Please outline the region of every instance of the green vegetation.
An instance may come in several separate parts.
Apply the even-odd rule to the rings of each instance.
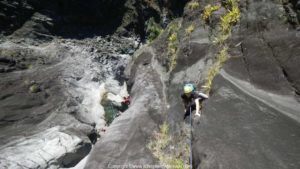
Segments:
[[[229,7],[228,11],[225,15],[221,17],[221,22],[220,24],[221,30],[219,34],[216,38],[214,42],[216,43],[223,44],[231,35],[231,30],[232,26],[238,22],[239,22],[240,18],[240,11],[238,5],[238,3],[234,0],[227,0],[226,6]]]
[[[172,33],[169,38],[168,37],[169,42],[174,43],[177,39],[177,33]]]
[[[212,82],[214,78],[219,72],[222,67],[223,64],[228,60],[229,56],[228,51],[228,47],[226,46],[224,46],[222,50],[218,53],[216,62],[212,65],[208,71],[208,73],[206,79],[205,85],[204,85],[206,93],[209,94],[210,90],[211,90]]]
[[[28,64],[27,66],[26,64],[27,69],[33,69],[33,65],[32,64]]]
[[[213,42],[216,44],[222,44],[231,36],[231,32],[227,33],[229,34],[218,33],[220,34],[216,37],[215,36],[215,40]]]
[[[189,37],[191,34],[195,29],[195,28],[194,24],[192,24],[187,28],[185,30],[186,33]]]
[[[161,33],[163,30],[160,25],[156,23],[153,17],[152,18],[151,17],[147,23],[147,28],[146,30],[148,41],[151,42],[157,38]]]
[[[36,93],[40,91],[40,87],[36,84],[32,84],[34,85],[31,85],[29,89],[30,93]]]
[[[195,1],[192,1],[187,4],[188,9],[193,10],[198,9],[200,6],[199,2]]]
[[[225,7],[228,9],[232,8],[233,6],[237,6],[239,0],[226,0],[225,3]]]
[[[220,64],[221,65],[225,62],[226,62],[229,57],[228,50],[228,46],[225,45],[221,51],[219,53],[217,57],[217,60]]]
[[[180,156],[173,153],[170,153],[170,150],[168,149],[170,146],[172,141],[172,137],[169,134],[169,125],[165,122],[161,125],[160,126],[160,130],[157,134],[157,132],[154,133],[154,138],[147,146],[151,151],[156,158],[159,159],[159,160],[161,164],[162,165],[169,169],[185,169],[186,164],[185,163]]]
[[[169,142],[170,142],[171,138],[168,134],[169,130],[169,126],[166,122],[159,126],[160,130],[160,132],[159,133],[155,133],[155,140],[149,143],[148,146],[149,149],[153,150],[155,156],[161,156],[161,150],[166,148],[167,147]]]
[[[156,11],[160,11],[159,3],[158,0],[145,0],[146,3],[148,7],[150,7],[156,10]]]
[[[102,99],[100,104],[103,106],[105,112],[104,117],[107,125],[110,125],[117,116],[117,115],[119,112],[117,108],[113,106],[113,103],[109,100],[107,98],[107,93],[103,95],[103,99]]]
[[[178,47],[179,43],[178,38],[179,22],[178,24],[177,22],[173,24],[169,27],[168,44],[168,62],[169,62],[168,66],[168,70],[171,71],[174,69],[177,63],[176,60]]]
[[[213,6],[209,4],[210,5],[205,6],[204,10],[201,16],[204,21],[208,22],[210,18],[212,13],[215,11],[219,10],[221,6],[219,5],[213,5]]]
[[[212,65],[208,71],[205,84],[204,86],[207,94],[209,94],[210,90],[211,90],[212,82],[214,78],[219,72],[223,65],[229,58],[230,57],[228,53],[228,47],[225,43],[226,40],[231,36],[231,32],[232,26],[238,22],[239,22],[240,18],[240,12],[237,1],[235,0],[227,0],[225,4],[228,11],[225,15],[221,17],[220,26],[220,31],[214,42],[220,45],[221,49],[218,53],[215,63]]]
[[[231,30],[232,25],[238,22],[240,18],[240,11],[236,3],[233,7],[232,5],[231,11],[230,9],[229,12],[225,15],[221,17],[221,29],[223,33],[227,34],[232,31]]]

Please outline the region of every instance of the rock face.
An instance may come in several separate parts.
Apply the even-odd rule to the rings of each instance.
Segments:
[[[88,136],[93,130],[91,125],[95,122],[97,130],[105,126],[104,113],[103,107],[99,104],[101,100],[100,92],[104,92],[103,84],[106,91],[117,94],[121,91],[124,80],[123,72],[129,58],[137,46],[134,39],[114,37],[95,37],[91,39],[79,40],[66,40],[57,38],[53,36],[48,40],[38,38],[32,27],[40,31],[40,27],[35,27],[30,20],[10,36],[2,39],[4,42],[0,44],[0,67],[1,77],[0,86],[1,90],[0,99],[1,154],[0,161],[0,168],[49,168],[72,167],[88,154],[92,146]],[[33,31],[33,36],[24,36],[19,32],[24,32],[25,28],[29,31]],[[39,14],[35,14],[31,17],[41,21],[44,16]],[[19,39],[15,34],[21,35]]]
[[[80,0],[69,0],[65,1],[55,0],[47,1],[49,0],[30,0],[26,1],[22,0],[15,0],[9,1],[5,0],[0,2],[0,34],[8,35],[13,34],[13,37],[23,38],[28,37],[35,39],[35,41],[46,40],[52,39],[52,36],[60,36],[66,38],[81,38],[92,37],[96,35],[107,35],[115,33],[128,36],[133,35],[134,33],[144,36],[145,22],[153,16],[158,23],[164,17],[171,17],[179,15],[183,12],[182,8],[187,1],[186,0],[160,1],[159,2],[131,0],[90,0],[86,1]]]
[[[208,2],[198,1],[200,6],[185,5],[187,1],[177,0],[151,1],[125,0],[119,1],[113,0],[63,1],[14,0],[0,2],[0,80],[0,168],[72,168],[92,150],[88,157],[84,159],[86,169],[153,167],[164,167],[148,145],[164,122],[169,125],[171,139],[177,140],[188,126],[188,122],[183,120],[183,106],[180,99],[183,83],[192,82],[201,90],[220,50],[220,45],[214,41],[218,33],[220,17],[228,11],[223,7],[212,13],[209,23],[199,19]],[[192,168],[246,168],[287,168],[292,169],[300,168],[300,108],[299,97],[300,89],[299,72],[300,37],[297,28],[298,21],[294,16],[299,13],[297,1],[285,2],[240,0],[239,5],[241,12],[241,19],[232,29],[231,36],[226,42],[230,57],[225,63],[213,81],[209,99],[203,102],[202,114],[201,118],[193,117],[192,138]],[[107,91],[110,98],[119,98],[115,95],[122,95],[124,82],[127,82],[131,97],[131,104],[128,110],[114,120],[94,146],[96,133],[105,126],[104,109],[100,102]],[[137,51],[139,39],[145,38],[145,23],[151,18],[162,26],[175,16],[179,18],[173,20],[159,37],[150,44],[141,46]],[[162,151],[170,152],[179,147],[175,144]],[[186,136],[187,147],[190,140]],[[180,159],[182,154],[175,157]]]
[[[47,0],[43,1],[31,0],[17,0],[7,1],[0,1],[0,74],[1,78],[0,85],[1,92],[0,97],[0,128],[1,137],[0,168],[53,168],[72,167],[88,154],[95,140],[93,136],[105,126],[104,109],[100,104],[103,94],[107,92],[114,96],[120,97],[125,93],[123,84],[125,80],[124,71],[130,57],[135,51],[140,40],[144,38],[145,21],[153,17],[159,22],[163,17],[171,17],[181,13],[185,1],[177,1],[173,3],[166,1],[160,3],[147,1],[125,0],[121,1],[95,0],[85,1],[79,0],[73,1]],[[127,37],[120,37],[119,34]],[[138,34],[141,38],[136,38]]]
[[[150,48],[143,51],[143,57],[139,58],[137,62],[141,64],[132,70],[135,82],[131,90],[132,91],[131,95],[133,103],[128,110],[115,120],[113,121],[106,134],[104,134],[102,139],[96,145],[93,152],[92,152],[85,168],[119,168],[123,165],[131,165],[150,164],[154,164],[156,160],[155,160],[146,146],[148,139],[156,125],[157,122],[162,120],[160,114],[163,110],[164,106],[163,94],[161,90],[156,89],[163,84],[158,77],[155,67],[150,64],[144,66],[143,64],[151,62],[153,55]],[[106,154],[104,156],[98,154]]]
[[[214,87],[212,97],[204,105],[203,111],[204,115],[199,124],[195,125],[193,154],[195,154],[194,168],[298,168],[300,164],[297,159],[299,158],[299,135],[300,106],[299,101],[299,83],[298,79],[300,71],[294,67],[300,62],[298,55],[300,51],[299,45],[300,39],[297,35],[297,31],[291,28],[281,20],[282,10],[280,5],[270,1],[255,3],[250,1],[246,2],[241,1],[241,6],[243,11],[240,24],[235,28],[233,38],[231,44],[236,46],[232,47],[231,55],[236,57],[229,60],[220,74],[214,81]]]
[[[272,1],[255,2],[251,1],[240,1],[241,17],[240,23],[234,26],[231,37],[228,42],[230,58],[225,64],[219,74],[214,78],[210,98],[203,103],[202,115],[200,119],[195,117],[193,119],[192,146],[193,168],[295,168],[299,168],[300,122],[299,84],[300,71],[296,67],[299,63],[300,42],[299,33],[285,19],[286,14],[283,5]],[[188,122],[183,122],[183,107],[180,100],[181,89],[184,82],[195,82],[199,90],[204,83],[209,69],[213,63],[219,47],[213,42],[216,31],[217,18],[226,11],[221,9],[213,14],[213,20],[207,25],[198,19],[201,9],[193,11],[186,8],[179,25],[178,36],[179,41],[175,68],[170,71],[170,59],[167,54],[170,33],[167,28],[163,34],[151,44],[137,52],[129,68],[130,80],[132,84],[133,104],[125,114],[114,121],[101,141],[96,144],[87,163],[86,168],[104,168],[146,165],[160,165],[159,161],[152,161],[152,152],[145,148],[152,138],[149,131],[158,130],[158,126],[165,120],[169,123],[173,138],[177,137]],[[196,27],[189,37],[185,30],[192,24]],[[200,1],[203,8],[207,3]]]
[[[18,44],[6,42],[0,45],[3,60],[10,60],[10,62],[2,62],[1,68],[4,70],[1,76],[1,142],[1,157],[0,168],[32,168],[69,167],[73,166],[89,152],[91,148],[91,143],[87,136],[92,130],[91,124],[96,123],[96,130],[105,126],[103,107],[99,104],[101,100],[100,94],[103,90],[100,84],[105,84],[106,91],[118,94],[122,87],[121,80],[124,79],[120,75],[129,58],[129,55],[121,52],[123,48],[134,50],[134,41],[129,39],[110,40],[110,43],[106,39],[98,38],[98,39],[82,41],[73,40],[56,40],[41,46],[30,46],[26,44]],[[112,42],[116,46],[109,46]],[[118,43],[120,47],[116,47]]]

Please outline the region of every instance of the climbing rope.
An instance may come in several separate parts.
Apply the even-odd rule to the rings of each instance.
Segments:
[[[192,162],[193,158],[192,153],[192,117],[191,106],[190,109],[190,169],[194,168],[193,167]]]

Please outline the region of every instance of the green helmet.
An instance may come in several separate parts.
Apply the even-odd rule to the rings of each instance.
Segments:
[[[194,91],[194,86],[191,84],[188,84],[184,85],[184,86],[183,90],[184,88],[184,92],[185,94],[190,93]]]

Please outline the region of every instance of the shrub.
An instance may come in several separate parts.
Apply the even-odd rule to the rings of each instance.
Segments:
[[[226,47],[225,45],[221,51],[220,51],[218,55],[217,60],[220,64],[221,65],[229,58],[228,49],[227,45]]]
[[[31,85],[29,89],[30,93],[36,93],[41,91],[39,86],[36,84],[32,84],[34,85]]]
[[[236,4],[232,6],[231,10],[227,11],[229,12],[225,14],[227,15],[222,16],[221,19],[221,26],[222,32],[227,33],[231,32],[231,26],[239,21],[240,17],[240,11],[237,4],[235,3]]]
[[[214,78],[219,72],[222,66],[229,57],[228,51],[228,47],[226,46],[224,46],[220,52],[218,54],[216,62],[212,65],[208,71],[207,78],[206,76],[206,81],[204,87],[207,94],[209,94],[210,90],[211,90],[212,82]]]
[[[195,28],[194,24],[192,24],[187,28],[186,27],[185,31],[188,36],[193,32]]]
[[[201,6],[200,5],[199,3],[195,1],[192,1],[188,3],[188,9],[193,10],[197,9]]]
[[[147,37],[148,41],[151,42],[157,38],[159,36],[163,30],[160,25],[155,22],[154,18],[150,18],[147,24],[147,31],[146,29]]]
[[[169,26],[168,31],[168,50],[167,54],[168,58],[168,71],[172,71],[175,67],[177,63],[176,60],[177,53],[179,41],[178,43],[178,31],[180,26],[181,26],[179,22],[177,21],[178,22],[174,22]]]
[[[168,40],[173,43],[174,42],[177,40],[177,33],[173,32],[175,33],[173,33],[169,36]]]
[[[229,9],[233,7],[233,6],[237,6],[237,0],[226,0],[225,3],[225,7]]]
[[[221,33],[214,39],[213,43],[219,44],[223,44],[229,37],[230,35],[230,33],[225,34]]]
[[[160,7],[158,6],[159,2],[158,4],[157,0],[145,0],[146,4],[147,2],[147,6],[148,6],[156,10],[156,11],[160,11]]]
[[[203,13],[201,16],[204,21],[209,21],[210,18],[212,13],[215,11],[219,10],[221,6],[219,5],[213,5],[213,6],[209,4],[210,5],[205,6]]]
[[[169,65],[169,71],[173,70],[175,67],[177,63],[176,60],[176,55],[178,47],[176,46],[178,46],[177,39],[177,32],[175,32],[171,34],[168,39],[169,43],[168,44],[168,49]]]
[[[170,146],[172,139],[170,135],[169,134],[169,125],[165,122],[158,128],[160,128],[159,132],[154,133],[154,140],[150,141],[150,142],[147,146],[151,151],[156,158],[158,158],[162,165],[166,166],[166,168],[172,169],[176,168],[180,169],[184,169],[185,164],[183,160],[179,158],[178,158],[173,154],[169,152],[170,153],[165,153],[167,152],[166,149],[169,145]]]
[[[214,42],[216,43],[223,44],[230,37],[231,33],[232,26],[240,20],[240,12],[237,1],[235,0],[228,0],[225,2],[225,6],[228,10],[228,11],[225,15],[221,17],[221,22],[220,24],[221,30],[217,37],[216,37]],[[227,60],[229,58],[228,51],[228,47],[225,45],[219,53],[218,53],[216,61],[209,69],[207,74],[206,81],[204,86],[207,94],[209,94],[210,90],[211,90],[212,82],[214,78],[219,72],[222,66]],[[207,10],[207,16],[209,14],[209,10]],[[205,10],[204,13],[205,15]]]
[[[208,73],[206,79],[205,85],[202,87],[204,87],[207,94],[209,94],[210,90],[211,90],[212,82],[214,78],[218,73],[220,68],[220,65],[217,63],[216,63],[211,67],[209,68]]]

